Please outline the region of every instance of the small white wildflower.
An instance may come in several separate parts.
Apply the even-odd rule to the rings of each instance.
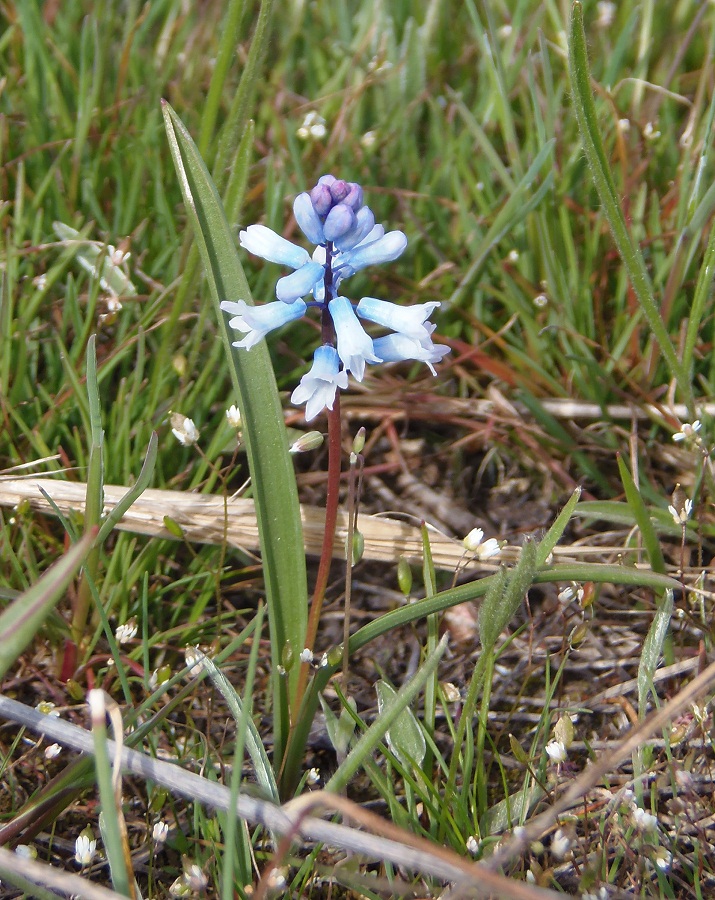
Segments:
[[[318,431],[310,431],[303,434],[295,441],[291,445],[289,449],[289,453],[294,454],[316,449],[322,445],[324,441],[324,437],[322,433]]]
[[[453,682],[442,682],[440,686],[441,686],[444,696],[444,700],[448,703],[453,703],[458,702],[461,698],[461,694],[459,689]]]
[[[296,131],[297,136],[302,140],[306,140],[310,139],[321,140],[326,136],[327,132],[325,119],[314,111],[309,111],[304,118],[302,125]]]
[[[43,291],[47,285],[47,274],[42,274],[35,277],[32,282],[34,286]]]
[[[267,883],[270,890],[275,891],[284,890],[287,884],[285,875],[279,868],[274,868],[268,873]]]
[[[548,304],[548,297],[545,293],[541,293],[534,297],[533,301],[534,305],[538,308],[545,308]]]
[[[661,137],[661,133],[652,122],[647,122],[643,130],[643,135],[646,140],[651,142],[656,140]]]
[[[478,557],[481,561],[485,561],[495,556],[498,556],[501,552],[501,546],[495,538],[490,538],[477,548],[476,553]]]
[[[41,701],[36,705],[35,709],[39,712],[45,715],[48,715],[52,717],[59,717],[60,715],[59,711],[57,711],[53,702],[49,701]]]
[[[597,7],[598,17],[596,23],[597,27],[605,29],[611,26],[615,18],[616,10],[617,8],[615,3],[608,0],[599,0]]]
[[[241,428],[242,422],[240,411],[235,404],[232,404],[226,411],[225,415],[228,423],[232,428],[239,429]]]
[[[110,244],[107,247],[107,258],[111,265],[118,267],[129,260],[132,252],[123,250],[120,248],[116,248]]]
[[[190,446],[195,444],[199,438],[199,432],[193,420],[178,413],[172,412],[170,418],[172,432],[178,441],[185,446]]]
[[[617,121],[617,125],[618,131],[624,134],[630,131],[631,123],[628,118],[622,118]]]
[[[517,262],[519,258],[519,252],[515,249],[511,249],[507,255],[507,260],[512,264]]]
[[[308,785],[312,786],[318,783],[320,779],[320,771],[317,767],[313,767],[308,771],[306,779]]]
[[[691,499],[686,499],[682,507],[678,509],[673,505],[668,505],[668,510],[670,513],[676,526],[682,526],[687,523],[692,513],[693,503]]]
[[[61,745],[57,743],[53,743],[47,747],[44,752],[44,756],[46,760],[51,760],[57,757],[61,753],[62,749]]]
[[[470,854],[474,856],[478,853],[480,844],[476,836],[472,835],[466,840],[466,848]]]
[[[158,847],[162,846],[168,837],[169,827],[165,821],[159,820],[154,825],[152,831],[152,839],[155,845]]]
[[[552,740],[546,744],[545,750],[551,762],[559,765],[565,761],[567,757],[566,747],[562,741]]]
[[[554,834],[551,843],[551,852],[559,860],[563,859],[570,848],[571,844],[571,840],[564,830],[559,827]]]
[[[115,314],[119,312],[123,309],[123,304],[115,297],[111,296],[106,298],[106,308],[110,314]]]
[[[137,625],[137,619],[135,615],[125,623],[117,627],[115,631],[115,638],[119,644],[124,644],[129,642],[136,636],[138,628]]]
[[[191,895],[192,891],[183,874],[172,883],[172,884],[169,888],[169,892],[172,897],[187,897]]]
[[[15,854],[24,859],[33,860],[37,859],[37,851],[34,846],[25,844],[18,844],[14,849]]]
[[[75,859],[78,864],[83,867],[89,866],[94,859],[96,852],[97,841],[91,838],[83,832],[76,840],[75,845]]]
[[[659,847],[656,852],[654,861],[657,868],[663,871],[668,871],[672,863],[673,855],[664,847]]]
[[[191,667],[189,673],[192,677],[196,677],[200,675],[203,669],[202,661],[203,654],[198,646],[189,646],[184,649],[184,654],[186,665]]]
[[[308,648],[304,648],[301,652],[299,656],[301,663],[312,663],[314,656],[313,652]]]
[[[481,528],[473,528],[462,541],[463,545],[467,551],[474,553],[482,562],[501,553],[501,547],[497,539],[491,538],[483,542],[484,533]]]
[[[208,880],[206,875],[198,864],[194,863],[188,864],[184,863],[184,878],[187,885],[193,893],[200,893],[204,891],[207,885]]]
[[[649,813],[637,805],[633,805],[631,812],[631,818],[636,829],[641,832],[654,831],[658,825],[658,820],[656,816]]]
[[[370,149],[376,144],[377,140],[377,132],[371,130],[364,133],[361,138],[360,142],[362,146],[366,149]]]
[[[560,604],[566,606],[575,599],[582,600],[584,596],[584,588],[575,582],[571,582],[558,593],[557,598]]]
[[[697,436],[697,432],[701,430],[702,424],[700,420],[696,420],[692,423],[683,423],[680,430],[674,433],[672,437],[673,441],[678,442],[687,441],[691,441]]]
[[[512,25],[507,23],[499,28],[497,32],[498,36],[503,39],[506,39],[512,35],[513,29]]]
[[[484,531],[480,528],[473,528],[462,541],[464,548],[471,552],[475,552],[484,537]]]

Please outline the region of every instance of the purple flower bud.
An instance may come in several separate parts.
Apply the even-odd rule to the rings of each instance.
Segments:
[[[336,180],[329,188],[333,200],[336,204],[341,202],[348,194],[350,190],[349,184],[342,180]]]
[[[327,174],[322,176],[318,180],[318,184],[325,185],[329,188],[337,179],[331,174]]]
[[[318,183],[310,192],[310,198],[314,209],[317,214],[322,217],[326,216],[333,204],[331,193],[328,185]]]
[[[349,192],[342,201],[356,213],[363,206],[363,192],[361,187],[356,183],[348,183]]]
[[[325,220],[323,230],[327,241],[333,241],[339,238],[354,227],[355,223],[355,215],[349,207],[342,203],[338,203],[329,212]]]

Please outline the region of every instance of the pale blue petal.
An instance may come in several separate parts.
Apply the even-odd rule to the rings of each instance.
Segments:
[[[350,207],[342,203],[337,203],[329,212],[326,217],[323,228],[324,235],[327,241],[335,241],[352,230],[355,224],[356,219],[355,214]]]
[[[265,226],[261,225],[250,225],[247,229],[240,232],[240,245],[251,253],[269,261],[297,269],[306,263],[310,258],[308,251],[292,243]]]
[[[427,340],[433,329],[427,328],[424,324],[435,308],[441,306],[440,302],[436,301],[410,306],[402,306],[375,298],[363,297],[358,304],[356,311],[360,317],[384,326],[418,341]]]
[[[344,261],[354,272],[370,265],[380,264],[391,261],[400,256],[407,246],[407,239],[402,231],[392,231],[380,238],[369,243],[366,239],[352,250],[344,254]]]
[[[344,251],[350,250],[355,247],[368,236],[374,227],[375,223],[374,215],[368,206],[362,206],[357,212],[355,216],[355,225],[351,230],[341,237],[335,240],[335,244],[339,251]]]
[[[278,280],[276,287],[276,297],[285,303],[290,303],[309,294],[315,288],[317,281],[324,279],[325,269],[319,263],[308,261],[291,274]]]
[[[306,404],[306,420],[311,421],[325,408],[332,410],[334,405],[336,390],[347,388],[348,382],[347,372],[339,370],[339,359],[337,351],[329,345],[320,345],[315,352],[312,368],[302,379],[291,395],[291,402],[295,404]]]
[[[383,362],[394,362],[406,360],[414,360],[426,363],[434,376],[436,373],[433,364],[440,361],[452,349],[446,345],[434,344],[429,340],[422,342],[410,338],[400,334],[393,334],[373,340],[374,352],[379,355]]]
[[[303,300],[298,300],[291,304],[287,304],[279,301],[272,302],[258,306],[250,306],[241,300],[237,302],[225,301],[221,303],[222,310],[235,316],[229,320],[228,326],[247,335],[240,341],[234,342],[234,346],[249,350],[263,338],[269,332],[289,322],[300,318],[305,314],[307,307]]]
[[[330,301],[329,308],[335,327],[337,339],[337,352],[346,370],[350,371],[358,381],[362,381],[366,363],[374,363],[382,361],[375,354],[372,340],[359,323],[349,299],[342,297],[338,297]]]
[[[314,207],[309,194],[304,192],[298,195],[295,199],[293,209],[296,220],[301,229],[311,243],[318,244],[324,244],[326,239],[323,230],[321,220]]]

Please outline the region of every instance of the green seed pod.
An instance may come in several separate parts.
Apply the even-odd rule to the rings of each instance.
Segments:
[[[398,584],[401,591],[405,597],[409,597],[412,587],[413,581],[413,577],[411,568],[405,557],[401,556],[398,561],[397,576]]]
[[[291,670],[294,660],[294,653],[293,648],[290,642],[286,641],[284,645],[281,657],[281,662],[284,670],[287,672]]]

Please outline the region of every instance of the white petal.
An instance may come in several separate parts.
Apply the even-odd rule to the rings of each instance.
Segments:
[[[258,224],[251,225],[245,230],[240,232],[240,244],[251,253],[269,261],[297,269],[311,258],[306,250],[292,243],[265,226]]]

